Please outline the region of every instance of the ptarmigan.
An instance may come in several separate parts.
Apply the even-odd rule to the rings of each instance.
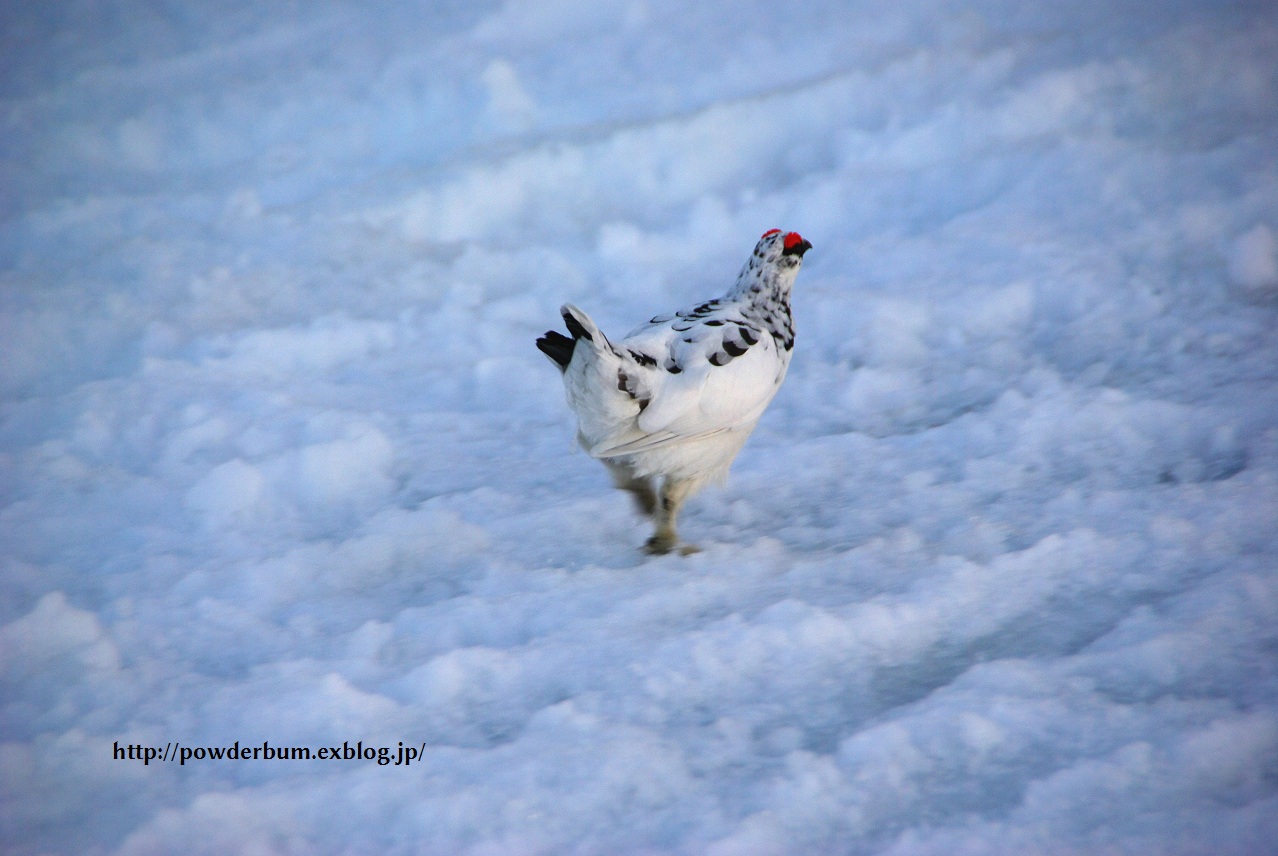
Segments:
[[[550,330],[536,344],[562,371],[569,405],[578,417],[578,440],[584,449],[607,466],[617,487],[631,493],[640,509],[654,520],[655,532],[645,545],[648,553],[696,552],[694,545],[680,545],[674,524],[684,501],[711,480],[722,480],[786,375],[794,342],[789,296],[805,252],[812,246],[797,233],[772,229],[762,236],[731,290],[723,296],[673,314],[656,316],[614,344],[582,310],[567,304],[560,309],[571,338]]]

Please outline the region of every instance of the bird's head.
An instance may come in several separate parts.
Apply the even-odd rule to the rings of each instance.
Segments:
[[[788,293],[805,253],[813,246],[796,232],[783,232],[779,229],[771,229],[762,235],[739,277],[735,292],[770,290],[778,290]]]
[[[755,248],[754,257],[764,262],[768,262],[785,267],[798,267],[804,254],[813,245],[796,232],[785,232],[774,228],[764,233]]]

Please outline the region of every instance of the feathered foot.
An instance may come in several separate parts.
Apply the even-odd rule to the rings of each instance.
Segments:
[[[696,482],[689,480],[676,480],[666,477],[662,483],[658,504],[653,515],[656,525],[656,531],[645,544],[645,552],[651,555],[662,555],[670,553],[677,548],[680,555],[688,555],[701,551],[698,546],[690,544],[680,544],[675,525],[677,516],[684,502],[696,488]]]
[[[630,493],[638,510],[646,517],[652,518],[657,511],[658,498],[650,477],[638,477],[630,467],[609,459],[603,459],[612,477],[615,487]]]

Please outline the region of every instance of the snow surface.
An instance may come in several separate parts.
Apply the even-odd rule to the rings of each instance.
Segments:
[[[1270,2],[665,2],[112,2],[4,3],[0,25],[0,586],[0,832],[6,853],[183,854],[1250,854],[1278,853],[1278,17]],[[813,242],[794,295],[799,338],[789,378],[723,487],[691,502],[682,525],[704,554],[650,559],[637,550],[648,532],[598,464],[575,450],[559,377],[532,344],[571,300],[612,331],[726,290],[759,233],[793,228]],[[418,762],[117,762],[113,745],[426,744]]]

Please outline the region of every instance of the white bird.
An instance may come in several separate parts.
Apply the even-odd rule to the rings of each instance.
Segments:
[[[696,546],[679,544],[675,523],[684,501],[709,481],[722,479],[786,376],[795,339],[789,297],[804,254],[812,245],[797,233],[772,229],[762,236],[731,290],[720,297],[670,315],[659,315],[613,344],[584,312],[569,303],[560,308],[571,338],[550,330],[536,344],[563,372],[568,403],[577,416],[579,445],[607,466],[617,487],[631,493],[641,511],[654,520],[655,531],[644,549],[653,554],[696,552]]]

